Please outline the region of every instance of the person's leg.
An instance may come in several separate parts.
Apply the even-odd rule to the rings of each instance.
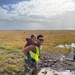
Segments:
[[[29,70],[27,67],[26,63],[25,62],[23,73],[22,71],[22,75],[24,75],[28,74]]]
[[[28,66],[31,67],[31,59],[29,51],[28,54]]]
[[[38,75],[37,71],[38,73],[38,71],[37,67],[38,69],[37,64],[37,62],[35,60],[32,64],[33,68],[32,74],[30,75]]]
[[[27,66],[27,61],[25,59],[24,64],[24,68],[22,74],[23,75],[27,75],[29,73],[28,64]]]

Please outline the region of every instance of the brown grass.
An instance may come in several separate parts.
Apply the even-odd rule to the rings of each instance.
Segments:
[[[27,31],[0,31],[0,74],[6,75],[10,74],[11,71],[11,75],[13,73],[15,73],[19,75],[21,72],[23,68],[23,63],[24,53],[23,55],[22,50],[26,42],[25,38],[26,39],[28,36],[29,38],[31,34],[35,34],[37,35],[41,34],[43,35],[45,40],[44,40],[42,52],[43,51],[58,52],[60,52],[58,51],[65,53],[63,54],[67,54],[68,50],[67,48],[62,49],[60,48],[56,48],[57,45],[64,44],[68,44],[75,43],[75,30],[64,30],[66,31],[62,30],[48,30],[50,31],[46,30],[42,30],[42,31],[40,30],[36,31],[38,30],[34,31],[29,31],[25,30]],[[75,52],[75,49],[74,50]]]

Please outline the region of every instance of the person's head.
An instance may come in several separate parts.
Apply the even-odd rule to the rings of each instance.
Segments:
[[[44,40],[44,37],[42,35],[38,35],[37,38],[37,44],[38,42],[41,46]]]
[[[32,34],[31,36],[31,40],[35,42],[37,37],[35,34]]]

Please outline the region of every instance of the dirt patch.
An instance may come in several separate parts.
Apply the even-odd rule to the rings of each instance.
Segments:
[[[61,53],[54,53],[46,52],[42,52],[41,55],[39,64],[39,68],[49,67],[53,69],[58,71],[62,71],[66,70],[75,71],[75,61],[66,60],[66,56]]]

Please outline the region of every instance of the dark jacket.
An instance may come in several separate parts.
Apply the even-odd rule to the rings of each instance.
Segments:
[[[30,38],[26,38],[27,43],[26,44],[24,47],[24,48],[32,44],[33,45],[38,46],[36,47],[40,47],[41,46],[37,43],[33,42]]]

